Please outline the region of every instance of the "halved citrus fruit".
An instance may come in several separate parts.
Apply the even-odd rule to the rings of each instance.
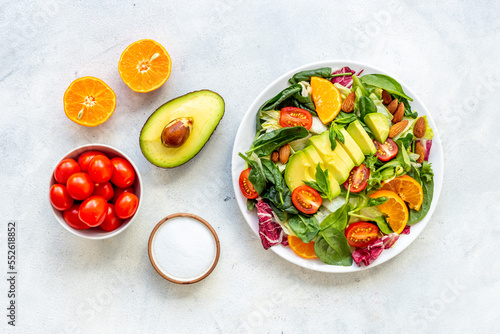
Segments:
[[[337,116],[340,111],[342,103],[341,95],[340,91],[336,88],[332,82],[326,79],[318,77],[311,77],[311,87],[312,91],[311,95],[316,108],[316,111],[319,117],[323,124],[326,124],[330,122]]]
[[[314,248],[314,241],[307,243],[302,242],[298,237],[290,235],[288,235],[288,241],[289,245],[294,252],[301,257],[308,259],[318,258],[317,257]]]
[[[105,83],[101,80],[97,78],[88,76],[80,78],[73,81],[67,89],[63,99],[66,116],[71,120],[78,124],[90,127],[96,126],[106,121],[114,112],[116,105],[116,96],[113,90]]]
[[[411,177],[407,175],[402,175],[404,176],[397,177],[390,181],[382,184],[381,190],[389,190],[397,193],[404,202],[408,203],[409,208],[419,211],[421,206],[423,202],[423,191],[421,185],[416,180]]]
[[[369,196],[373,198],[385,197],[389,199],[383,204],[376,206],[380,211],[386,215],[387,222],[395,233],[400,234],[403,230],[407,222],[409,217],[408,208],[404,202],[395,192],[387,190],[380,190]]]
[[[152,91],[163,85],[169,77],[171,72],[171,59],[164,47],[155,41],[150,39],[144,39],[135,42],[128,46],[123,52],[120,58],[118,66],[119,74],[126,85],[134,91],[143,93]]]

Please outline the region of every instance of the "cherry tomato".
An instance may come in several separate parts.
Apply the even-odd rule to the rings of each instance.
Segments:
[[[115,212],[117,217],[122,219],[126,219],[134,215],[138,207],[139,200],[135,194],[124,192],[118,198],[115,204]]]
[[[350,192],[355,193],[360,192],[366,188],[368,180],[370,176],[370,170],[363,164],[360,165],[352,169],[347,180],[345,181],[344,186],[348,190],[350,185]]]
[[[134,183],[136,175],[133,166],[126,160],[118,157],[111,159],[112,167],[113,165],[113,170],[112,174],[111,181],[114,185],[120,188],[125,188],[129,187]]]
[[[80,219],[78,216],[80,204],[75,204],[63,212],[63,215],[64,219],[69,226],[73,228],[78,230],[82,230],[89,229],[90,227],[82,221]]]
[[[309,130],[311,128],[313,120],[311,113],[308,111],[300,108],[294,107],[286,107],[281,109],[280,116],[280,125],[283,127],[287,127],[302,126]]]
[[[376,157],[377,155],[378,159],[385,162],[390,160],[396,156],[398,152],[398,146],[392,139],[388,138],[384,144],[382,144],[376,140],[374,140],[374,143],[377,150]]]
[[[107,212],[107,202],[103,197],[99,196],[93,196],[88,198],[80,205],[79,210],[78,217],[86,224],[91,227],[95,227],[100,225],[104,220],[106,216]]]
[[[72,174],[77,173],[81,171],[81,169],[78,163],[73,159],[63,159],[57,166],[54,172],[54,177],[57,182],[61,184],[66,184],[66,183],[68,179]]]
[[[109,203],[108,202],[108,207],[106,216],[103,222],[99,227],[108,232],[116,229],[122,224],[122,220],[116,216],[115,210],[115,206],[113,204]]]
[[[259,196],[252,184],[249,180],[248,177],[250,173],[251,169],[252,168],[249,168],[241,172],[239,179],[239,183],[240,189],[244,196],[249,199],[253,199]]]
[[[127,187],[129,188],[115,188],[114,191],[114,195],[111,201],[112,203],[116,203],[116,201],[121,194],[125,192],[132,193],[134,194],[135,193],[133,188],[131,187]]]
[[[90,162],[88,168],[88,173],[92,180],[97,183],[103,183],[107,182],[111,179],[113,171],[113,167],[110,160],[105,156],[98,155],[93,158]]]
[[[76,173],[70,176],[68,180],[66,185],[69,195],[73,198],[77,200],[84,200],[89,197],[92,193],[94,189],[94,183],[88,174],[82,172]]]
[[[51,187],[50,192],[50,200],[53,207],[58,210],[63,211],[68,209],[73,205],[74,201],[70,196],[68,193],[67,189],[64,185],[60,184],[55,184]]]
[[[86,151],[79,156],[78,160],[78,164],[80,165],[82,173],[83,172],[88,172],[88,168],[91,161],[95,156],[100,155],[105,156],[105,154],[99,151]]]
[[[293,190],[292,197],[292,201],[295,207],[300,211],[306,214],[313,214],[317,212],[322,203],[322,199],[319,193],[314,189],[306,185],[302,185]]]
[[[346,237],[349,245],[356,247],[363,248],[376,241],[378,236],[379,228],[375,225],[370,223],[364,222],[357,222],[348,226],[345,232]]]
[[[113,197],[115,193],[115,192],[111,183],[110,182],[107,182],[103,183],[95,184],[94,189],[92,196],[100,196],[105,197],[106,201],[110,201]]]

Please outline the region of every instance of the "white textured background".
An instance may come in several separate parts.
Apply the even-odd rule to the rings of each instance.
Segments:
[[[497,100],[500,92],[499,47],[499,1],[420,1],[410,4],[382,1],[84,1],[0,1],[0,111],[1,146],[0,171],[2,186],[0,205],[1,237],[0,272],[6,272],[6,224],[11,219],[19,221],[18,321],[15,330],[6,325],[7,285],[4,278],[0,284],[0,332],[28,333],[144,333],[148,332],[197,333],[416,332],[494,332],[499,330],[500,279],[498,202],[500,198],[498,168],[500,150],[496,134],[500,120]],[[231,148],[240,121],[249,104],[268,84],[285,71],[309,62],[339,58],[368,62],[393,74],[410,86],[425,103],[437,123],[445,148],[445,179],[439,205],[429,225],[409,248],[390,262],[360,273],[338,275],[313,272],[290,264],[269,251],[264,251],[257,237],[252,234],[236,206],[230,180]],[[95,142],[113,145],[130,155],[142,173],[145,184],[142,209],[132,227],[113,239],[102,241],[86,241],[67,232],[54,219],[47,200],[49,177],[59,158],[76,146]],[[226,102],[226,113],[213,137],[199,155],[186,165],[170,170],[162,170],[151,165],[141,154],[137,139],[142,125],[157,106],[179,95],[206,87],[221,94]],[[218,268],[204,281],[191,286],[176,286],[158,276],[147,258],[147,241],[154,224],[167,215],[181,210],[198,214],[211,222],[221,238],[222,253]],[[165,46],[173,61],[172,76],[162,88],[150,94],[133,93],[119,78],[116,62],[127,45],[141,38],[153,38]],[[108,122],[95,128],[80,127],[65,118],[62,105],[63,93],[72,80],[85,75],[98,76],[111,86],[117,94],[117,109]]]

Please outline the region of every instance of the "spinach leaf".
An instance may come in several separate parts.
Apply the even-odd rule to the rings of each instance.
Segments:
[[[357,119],[356,115],[353,113],[346,113],[341,111],[338,115],[334,120],[335,123],[344,126],[349,124]]]
[[[412,112],[411,106],[410,105],[407,99],[401,97],[397,99],[400,101],[398,102],[403,102],[403,103],[405,107],[404,116],[414,118],[414,119],[418,117],[418,112]]]
[[[263,169],[264,174],[267,180],[274,184],[276,188],[280,193],[283,192],[283,180],[281,172],[274,162],[268,159],[262,159],[261,161]]]
[[[280,193],[277,189],[276,186],[272,186],[268,187],[267,191],[260,196],[265,199],[269,202],[273,204],[279,210],[289,214],[298,214],[298,211],[293,204],[291,197],[292,193],[286,185],[283,179],[282,181],[281,188],[284,190]]]
[[[366,96],[361,96],[359,99],[359,104],[360,118],[364,120],[366,115],[370,113],[376,113],[377,109],[373,101],[373,100]]]
[[[380,74],[370,74],[366,75],[363,75],[360,79],[363,84],[369,85],[381,88],[394,95],[402,97],[411,101],[413,101],[413,99],[405,94],[400,84],[394,79],[386,75]]]
[[[393,231],[391,227],[389,225],[386,220],[386,216],[382,215],[375,218],[370,218],[370,220],[374,221],[377,225],[380,231],[385,234],[389,234],[393,233]]]
[[[398,139],[404,146],[408,148],[412,143],[414,137],[412,133],[408,133],[405,137],[402,137]]]
[[[320,226],[321,230],[325,230],[329,228],[333,227],[341,231],[345,229],[347,225],[349,220],[348,213],[351,207],[350,207],[349,203],[346,203],[340,207],[335,211],[331,213],[326,217],[322,221]]]
[[[329,67],[323,67],[325,68],[320,68],[312,70],[307,70],[299,72],[295,74],[289,79],[289,83],[292,84],[296,84],[301,81],[310,81],[310,78],[314,76],[324,78],[331,78],[332,76],[332,69]]]
[[[332,227],[320,233],[314,244],[315,253],[321,261],[327,264],[334,265],[351,266],[353,261],[351,251],[346,238],[342,232],[335,228]]]
[[[250,175],[249,173],[248,179],[252,184],[254,188],[257,192],[259,195],[265,190],[266,186],[266,180],[264,175],[259,165],[256,161],[251,160],[247,157],[245,156],[241,153],[239,153],[239,156],[244,159],[251,168]]]
[[[283,211],[277,208],[271,201],[267,202],[270,206],[273,211],[278,217],[281,221],[285,221],[287,218],[286,213]]]
[[[326,198],[331,201],[334,196],[331,189],[331,185],[329,177],[329,173],[328,169],[322,170],[319,163],[316,167],[316,172],[315,176],[317,181],[308,181],[302,180],[305,184],[316,190],[320,193],[321,197]]]
[[[304,97],[300,92],[293,94],[294,101],[297,101],[299,106],[296,105],[297,107],[305,109],[309,111],[313,111],[316,115],[315,110],[315,105],[310,96],[310,95]]]
[[[292,100],[292,105],[295,107],[300,108],[306,110],[312,114],[310,115],[317,116],[317,114],[315,110],[311,109],[307,106],[303,104],[302,104],[295,99]]]
[[[358,76],[354,75],[352,75],[353,81],[353,85],[352,87],[355,92],[357,87],[358,88],[360,89],[361,95],[366,97],[370,95],[369,94]]]
[[[318,222],[314,216],[308,217],[299,214],[290,218],[289,223],[290,226],[293,231],[304,243],[308,243],[314,239],[320,230],[320,226]]]
[[[270,132],[264,134],[258,138],[253,142],[252,147],[247,153],[247,154],[252,152],[256,153],[258,157],[266,156],[272,153],[273,151],[287,143],[295,140],[303,138],[309,135],[309,131],[305,128],[301,126],[297,126],[295,127],[289,127],[277,129]]]
[[[329,131],[329,137],[332,151],[335,150],[337,144],[336,140],[337,140],[344,144],[345,140],[344,136],[340,130],[344,127],[341,125],[336,125],[334,121],[333,121],[330,126]]]
[[[274,109],[282,103],[292,97],[296,93],[302,91],[302,85],[296,84],[286,88],[279,93],[275,96],[264,103],[259,109],[256,116],[256,130],[258,134],[262,129],[261,113],[264,109],[265,111]]]
[[[255,199],[247,199],[247,209],[250,211],[254,209],[257,202]]]

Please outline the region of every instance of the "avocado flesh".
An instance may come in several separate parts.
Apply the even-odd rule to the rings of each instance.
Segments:
[[[140,145],[143,155],[153,164],[159,167],[168,168],[175,167],[184,164],[192,158],[201,150],[212,134],[224,114],[225,104],[221,96],[214,92],[207,90],[201,90],[184,95],[168,102],[159,107],[149,118],[143,126],[140,136]],[[165,126],[173,120],[182,117],[193,119],[193,126],[190,134],[186,141],[179,147],[175,148],[168,148],[162,144],[161,137],[162,132]]]
[[[376,140],[381,143],[385,143],[389,134],[390,128],[390,120],[384,115],[380,113],[370,113],[365,116],[364,121],[369,128],[372,132]]]
[[[329,169],[325,165],[323,160],[318,153],[314,146],[308,146],[303,151],[309,161],[309,166],[310,164],[309,171],[310,175],[314,175],[314,180],[315,178],[317,166],[319,162],[321,170]],[[338,183],[330,171],[329,172],[330,188],[334,197],[340,194],[340,188]]]
[[[329,139],[328,132],[325,132],[320,135],[314,136],[310,138],[308,144],[314,147],[323,161],[325,167],[328,168],[330,174],[334,177],[336,181],[340,184],[346,181],[349,175],[350,170],[338,155],[338,154],[331,150],[331,144]]]
[[[303,180],[308,181],[313,181],[316,179],[310,175],[310,164],[308,159],[303,151],[299,151],[291,156],[286,166],[285,173],[285,181],[289,189],[292,191],[299,186],[304,185]]]
[[[347,131],[356,143],[360,148],[364,155],[376,154],[376,148],[373,142],[361,124],[358,119],[347,126]]]
[[[341,143],[342,146],[348,154],[357,167],[358,166],[364,161],[365,157],[361,149],[350,135],[345,129],[341,129],[340,131],[344,137],[344,143]]]

